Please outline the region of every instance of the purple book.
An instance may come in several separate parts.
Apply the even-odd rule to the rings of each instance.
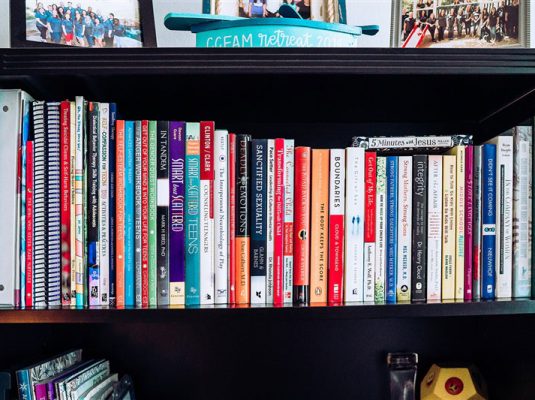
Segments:
[[[473,280],[472,272],[473,260],[473,225],[474,217],[473,212],[474,190],[474,150],[472,145],[467,145],[465,153],[465,236],[465,241],[464,258],[465,262],[464,271],[465,275],[464,284],[464,300],[471,301],[473,297],[473,292],[472,288]]]
[[[170,171],[169,190],[169,219],[170,223],[169,240],[169,295],[170,305],[183,305],[185,298],[185,255],[184,251],[185,233],[184,229],[185,179],[185,122],[179,122],[173,121],[169,123],[169,167]]]

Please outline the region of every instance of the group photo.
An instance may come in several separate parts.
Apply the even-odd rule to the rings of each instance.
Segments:
[[[65,1],[58,1],[52,0],[46,1],[26,0],[26,39],[34,42],[92,48],[101,48],[142,47],[142,35],[138,0],[123,0],[119,2],[111,0]]]

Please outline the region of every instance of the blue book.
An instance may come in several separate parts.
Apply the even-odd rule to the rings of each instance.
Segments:
[[[135,258],[134,237],[135,233],[134,224],[134,216],[135,212],[134,208],[135,172],[134,145],[134,121],[125,121],[125,134],[124,143],[125,153],[125,160],[124,164],[125,168],[125,183],[124,187],[125,191],[124,218],[125,230],[124,241],[125,285],[125,306],[135,306]]]
[[[496,145],[492,144],[482,145],[482,228],[481,257],[481,299],[494,299],[495,295],[495,277],[496,255]]]
[[[187,123],[186,128],[186,213],[185,217],[186,229],[186,249],[185,253],[186,271],[186,305],[200,305],[200,207],[200,123]]]
[[[108,152],[108,163],[109,179],[108,183],[109,203],[109,238],[115,238],[116,214],[116,195],[115,191],[116,185],[116,162],[115,158],[116,152],[116,103],[109,103],[109,129]],[[116,303],[116,259],[115,240],[109,240],[108,246],[109,254],[109,295],[110,305],[114,306]]]
[[[397,269],[397,236],[398,227],[397,223],[398,189],[398,157],[394,156],[388,156],[386,162],[386,180],[387,202],[387,214],[386,227],[387,231],[386,240],[386,303],[396,303]]]

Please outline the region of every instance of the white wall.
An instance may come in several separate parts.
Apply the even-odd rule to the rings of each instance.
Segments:
[[[0,26],[2,27],[0,30],[0,48],[10,48],[10,15],[9,11],[10,9],[8,0],[0,0]]]
[[[164,25],[164,19],[165,15],[171,12],[198,13],[202,13],[202,0],[153,0],[153,7],[155,22],[155,26],[157,42],[157,47],[195,47],[195,34],[190,32],[172,31],[167,29]]]

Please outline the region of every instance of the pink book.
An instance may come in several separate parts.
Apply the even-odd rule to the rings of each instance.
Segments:
[[[464,257],[465,263],[464,272],[465,276],[464,283],[464,301],[471,301],[473,297],[472,289],[473,279],[472,275],[473,259],[473,207],[474,193],[473,178],[474,180],[473,172],[474,154],[472,145],[466,146],[465,159],[465,231],[465,242]]]

